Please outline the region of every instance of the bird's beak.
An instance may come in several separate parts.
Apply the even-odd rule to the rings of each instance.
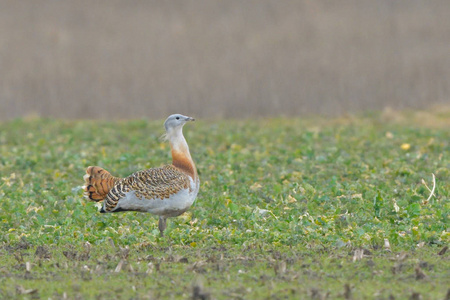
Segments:
[[[195,121],[195,119],[191,117],[187,117],[186,120],[187,121]]]

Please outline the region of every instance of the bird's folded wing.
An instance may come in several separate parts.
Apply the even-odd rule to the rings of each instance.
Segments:
[[[181,190],[190,188],[190,181],[187,175],[172,165],[168,165],[160,168],[155,168],[137,172],[119,181],[109,192],[106,198],[105,207],[105,211],[111,211],[116,207],[121,198],[125,197],[125,193],[134,192],[137,198],[142,199],[158,199],[163,200],[177,193]]]

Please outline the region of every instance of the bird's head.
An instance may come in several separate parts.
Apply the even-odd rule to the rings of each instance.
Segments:
[[[172,114],[174,115],[170,115],[166,120],[164,124],[167,133],[168,133],[176,129],[181,128],[182,128],[185,123],[189,121],[195,121],[195,119],[190,117],[179,114]]]

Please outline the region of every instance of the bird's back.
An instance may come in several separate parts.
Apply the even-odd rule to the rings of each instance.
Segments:
[[[174,212],[164,212],[165,209],[185,211],[192,203],[198,190],[198,183],[191,177],[183,171],[172,165],[165,166],[136,172],[127,177],[116,182],[107,195],[101,212],[130,211],[140,211],[149,212],[157,214],[174,214]]]

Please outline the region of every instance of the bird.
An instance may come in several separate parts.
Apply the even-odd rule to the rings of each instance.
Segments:
[[[111,213],[131,211],[146,212],[159,216],[158,227],[162,238],[167,225],[166,218],[179,216],[189,209],[194,202],[199,191],[200,182],[195,164],[191,156],[188,145],[182,131],[185,124],[196,119],[179,114],[171,114],[164,123],[166,140],[170,143],[172,159],[172,163],[163,166],[135,172],[127,177],[123,178],[113,176],[100,166],[90,166],[86,169],[86,173],[83,177],[85,184],[83,188],[84,197],[92,201],[98,202],[103,201],[100,213]]]

